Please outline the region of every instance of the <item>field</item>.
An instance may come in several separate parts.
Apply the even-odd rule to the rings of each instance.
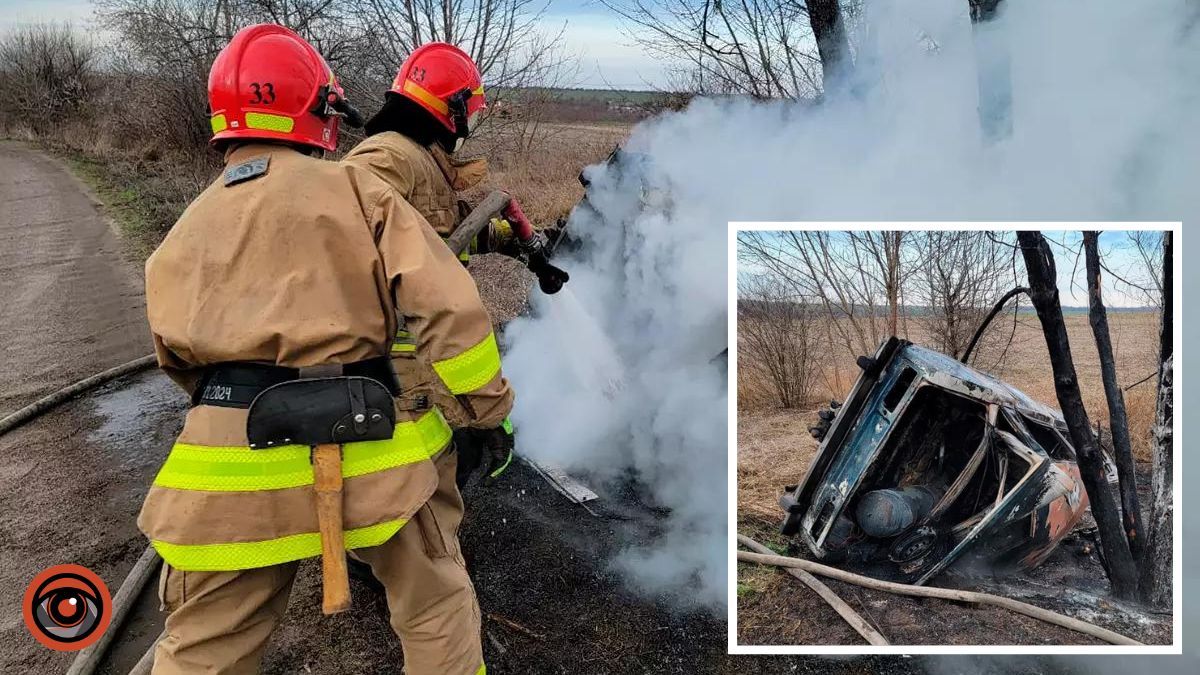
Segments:
[[[806,429],[816,422],[816,410],[831,399],[843,400],[858,373],[854,358],[845,348],[829,344],[819,351],[829,356],[821,366],[818,388],[805,407],[787,410],[772,407],[770,387],[751,364],[739,362],[737,433],[737,528],[783,552],[787,544],[777,536],[781,513],[776,503],[784,485],[801,481],[818,446]],[[966,610],[935,601],[917,602],[839,585],[834,589],[853,606],[877,613],[872,620],[894,638],[912,643],[988,643],[1003,639],[1024,645],[1060,641],[1077,644],[1082,636],[1069,632],[1048,631],[1036,622],[988,610]],[[738,577],[739,641],[745,644],[821,643],[828,644],[857,644],[859,640],[830,610],[797,581],[772,569],[740,564]],[[1019,314],[1011,347],[1000,363],[988,370],[1036,399],[1057,409],[1049,358],[1036,316]],[[1134,383],[1156,370],[1158,317],[1153,311],[1111,313],[1109,317],[1119,378],[1123,387]],[[1068,313],[1066,322],[1084,401],[1092,422],[1107,425],[1107,408],[1099,371],[1099,362],[1086,314]],[[1153,420],[1155,388],[1154,378],[1124,393],[1140,474],[1148,476],[1149,428]],[[924,620],[914,621],[911,612],[937,609],[944,625],[932,632]],[[1009,336],[1012,320],[1002,325],[998,321],[990,330]],[[919,329],[910,321],[908,339],[921,345]],[[1059,574],[1056,552],[1043,575]],[[976,365],[991,365],[989,354],[983,353]],[[1069,553],[1063,553],[1063,568],[1069,567]],[[1030,583],[1054,583],[1039,577]],[[813,621],[828,612],[828,621]],[[1138,484],[1144,496],[1146,485]]]
[[[807,407],[787,411],[772,407],[770,386],[751,364],[738,363],[738,420],[739,508],[775,508],[775,491],[784,483],[800,479],[817,446],[806,430],[816,422],[816,408],[832,399],[843,400],[858,374],[854,355],[831,343],[819,351],[829,355],[818,380],[819,388]],[[1036,316],[1021,313],[1010,350],[998,366],[990,368],[993,354],[983,353],[974,364],[1017,387],[1036,400],[1058,409],[1048,354]],[[1153,312],[1111,312],[1109,318],[1118,377],[1123,387],[1135,383],[1157,370],[1158,316]],[[1108,411],[1100,375],[1099,360],[1086,314],[1069,313],[1065,319],[1086,410],[1092,421],[1107,426]],[[1155,389],[1154,378],[1124,393],[1136,458],[1144,462],[1149,460],[1150,426],[1153,421]],[[1012,321],[992,324],[990,331],[1008,336]],[[922,336],[915,322],[910,322],[909,340],[922,345]]]

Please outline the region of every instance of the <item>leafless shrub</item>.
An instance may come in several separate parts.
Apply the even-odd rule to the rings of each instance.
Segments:
[[[752,278],[740,285],[737,313],[737,330],[740,368],[759,369],[772,386],[778,403],[786,409],[800,406],[810,399],[816,379],[813,310],[807,299],[791,292],[787,283],[769,274]]]
[[[422,1],[420,26],[392,35],[391,26],[408,25],[400,14],[381,15],[389,6],[398,13],[408,4],[368,0],[95,0],[95,28],[104,30],[105,44],[96,46],[64,26],[40,25],[0,33],[0,85],[7,94],[0,101],[0,132],[39,141],[93,164],[97,177],[132,195],[140,195],[138,216],[153,239],[166,232],[181,210],[215,176],[221,157],[207,150],[211,132],[206,88],[210,63],[240,27],[266,21],[294,29],[320,50],[362,111],[371,115],[412,45],[402,38],[415,32],[418,40],[451,39],[471,51],[483,66],[491,110],[507,110],[506,118],[484,126],[486,133],[472,142],[468,152],[486,152],[496,161],[489,185],[519,193],[530,215],[545,223],[565,214],[582,196],[576,177],[581,167],[606,156],[623,132],[621,128],[562,131],[561,125],[547,124],[557,87],[572,86],[574,58],[560,47],[560,35],[538,29],[541,6],[527,0]],[[361,137],[343,126],[341,147],[352,146]],[[393,39],[391,52],[381,51],[382,39]],[[448,12],[450,28],[442,21],[429,21]]]
[[[400,64],[416,46],[432,40],[454,42],[469,52],[481,68],[493,102],[499,104],[506,93],[536,86],[565,86],[572,60],[561,48],[561,35],[547,34],[537,29],[546,9],[531,0],[95,0],[101,25],[119,37],[111,58],[112,76],[122,82],[122,102],[128,109],[126,132],[132,138],[151,138],[171,147],[202,147],[210,134],[205,90],[208,70],[215,56],[239,28],[255,23],[272,22],[291,28],[314,44],[326,59],[357,104],[367,113],[378,107]],[[536,134],[537,105],[522,106],[522,138]],[[351,144],[359,139],[354,132],[347,132],[345,140]]]
[[[340,76],[358,61],[362,41],[346,0],[95,0],[99,24],[117,36],[110,63],[113,78],[121,83],[121,98],[110,103],[123,107],[117,116],[124,121],[123,130],[133,139],[154,139],[170,148],[203,148],[210,134],[206,92],[207,77],[212,61],[237,30],[253,23],[272,22],[291,28],[313,43]]]
[[[673,83],[678,89],[702,94],[745,94],[762,98],[778,97],[805,98],[820,94],[832,70],[842,76],[849,61],[849,47],[842,22],[840,3],[835,0],[745,0],[741,2],[722,2],[718,0],[601,0],[604,4],[623,18],[645,51],[681,65]]]
[[[997,239],[992,233],[977,231],[930,231],[913,233],[915,246],[921,253],[908,299],[920,306],[914,312],[917,321],[921,324],[935,349],[954,356],[961,355],[983,319],[1002,295],[1017,285],[1013,262],[1014,248]],[[994,354],[1007,343],[1001,330],[987,331],[976,353],[987,352]]]
[[[563,49],[562,32],[547,33],[541,29],[548,5],[545,0],[358,0],[348,3],[363,35],[359,73],[363,81],[377,83],[370,90],[355,92],[372,107],[377,105],[398,67],[414,48],[432,40],[454,43],[468,53],[480,68],[488,89],[489,106],[479,127],[505,127],[519,136],[526,146],[542,131],[537,127],[544,119],[544,103],[555,96],[553,89],[572,85],[576,59]]]
[[[854,353],[871,354],[888,334],[900,335],[904,332],[900,323],[903,317],[904,291],[907,280],[914,272],[912,248],[905,243],[909,233],[901,231],[784,231],[780,232],[743,232],[738,235],[739,259],[770,271],[789,286],[794,295],[811,299],[826,315],[830,341],[841,344]]]
[[[368,52],[373,54],[381,75],[389,80],[398,66],[416,46],[432,40],[455,43],[470,55],[493,88],[517,86],[539,78],[530,76],[547,66],[559,41],[559,36],[546,36],[538,29],[549,3],[539,0],[360,0],[351,3],[369,41]]]
[[[1129,242],[1136,256],[1137,263],[1126,276],[1117,280],[1127,285],[1128,289],[1143,297],[1147,305],[1161,310],[1163,294],[1162,280],[1163,274],[1161,253],[1163,246],[1163,233],[1159,231],[1132,231],[1127,234]]]
[[[480,136],[476,145],[485,147],[489,155],[521,156],[530,152],[535,145],[543,142],[561,128],[549,124],[554,109],[563,99],[564,89],[576,84],[578,76],[578,61],[564,52],[560,47],[552,47],[537,57],[542,61],[536,68],[526,70],[522,76],[527,84],[509,87],[497,86],[490,88],[489,106],[473,135]]]
[[[96,71],[97,52],[92,42],[75,31],[67,24],[36,24],[16,27],[0,37],[0,89],[4,94],[0,101],[0,112],[6,127],[21,123],[39,135],[63,121],[92,115],[91,106],[99,81]]]

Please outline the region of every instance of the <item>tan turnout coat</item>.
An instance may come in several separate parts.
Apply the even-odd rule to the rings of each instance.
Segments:
[[[383,132],[368,137],[343,158],[343,162],[371,172],[386,182],[417,210],[443,238],[449,237],[462,221],[456,192],[475,186],[487,175],[487,160],[479,159],[458,163],[438,147],[424,147],[398,132]],[[453,427],[469,426],[469,417],[437,378],[427,359],[408,347],[417,330],[413,322],[403,320],[392,352],[394,367],[404,388],[417,396],[424,396],[440,409]]]
[[[513,394],[501,372],[490,320],[470,276],[422,216],[384,182],[351,163],[321,161],[281,145],[249,143],[227,152],[227,168],[266,159],[266,173],[232,184],[220,177],[190,205],[146,264],[147,311],[160,367],[191,394],[205,365],[233,361],[254,361],[297,367],[354,362],[388,353],[397,329],[397,307],[415,335],[416,348],[458,392],[465,424],[483,429],[498,426],[511,409]],[[244,463],[262,459],[247,448],[245,409],[193,406],[171,454],[145,500],[138,524],[171,565],[181,569],[239,569],[279,563],[279,556],[308,557],[311,547],[302,546],[318,529],[312,502],[311,466],[305,476],[298,449],[290,460],[298,470],[256,489],[229,477],[246,473]],[[395,533],[434,492],[438,478],[430,457],[450,443],[449,430],[436,410],[412,411],[398,405],[396,451],[378,452],[374,446],[346,450],[345,521],[348,547],[377,545]],[[479,369],[494,361],[494,371]]]

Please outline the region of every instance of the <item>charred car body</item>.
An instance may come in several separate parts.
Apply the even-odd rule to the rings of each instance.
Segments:
[[[873,356],[858,359],[863,371],[844,404],[836,410],[808,472],[799,485],[789,486],[779,501],[786,513],[782,533],[802,540],[818,559],[845,563],[873,576],[923,584],[951,566],[985,565],[989,569],[1031,568],[1041,563],[1087,513],[1088,501],[1062,415],[1010,386],[945,355],[892,337]],[[1110,482],[1116,480],[1115,466],[1105,458]]]

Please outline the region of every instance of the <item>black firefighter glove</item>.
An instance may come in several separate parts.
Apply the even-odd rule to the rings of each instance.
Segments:
[[[537,276],[541,290],[547,294],[556,294],[569,279],[567,272],[549,262],[553,244],[561,234],[561,227],[551,226],[535,231],[533,236],[527,241],[520,241],[516,235],[510,222],[504,218],[495,218],[491,221],[490,234],[487,238],[489,250],[514,258],[525,264],[527,268]]]
[[[456,483],[461,490],[470,479],[471,475],[480,470],[485,485],[491,485],[498,480],[511,463],[515,446],[515,439],[511,422],[506,418],[501,426],[493,429],[458,429],[454,431],[455,446],[459,455],[456,474]]]
[[[530,241],[520,243],[524,250],[528,269],[536,275],[542,292],[548,295],[557,293],[570,278],[567,272],[549,262],[551,250],[548,243],[550,241],[545,233],[537,231]]]

